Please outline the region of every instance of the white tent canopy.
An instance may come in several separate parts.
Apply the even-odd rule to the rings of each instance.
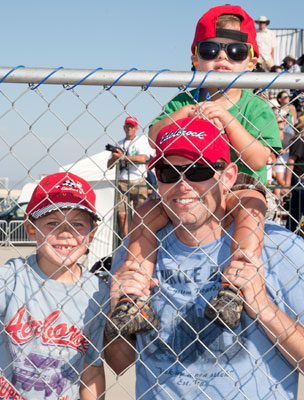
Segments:
[[[102,152],[80,160],[72,164],[66,165],[59,169],[61,172],[66,171],[73,173],[88,181],[93,188],[96,194],[96,208],[98,213],[101,218],[101,222],[90,246],[90,251],[88,259],[88,267],[91,268],[96,261],[105,256],[110,256],[112,252],[113,234],[113,228],[115,181],[115,168],[108,170],[107,167],[107,162],[111,153],[107,151]]]

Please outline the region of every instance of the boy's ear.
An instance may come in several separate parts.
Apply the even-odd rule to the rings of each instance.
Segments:
[[[257,64],[258,60],[256,57],[253,57],[253,59],[252,57],[248,63],[248,69],[252,71],[256,64]]]
[[[192,63],[195,68],[198,67],[199,64],[198,59],[196,55],[192,55],[191,58]]]
[[[35,237],[36,231],[35,227],[33,225],[30,221],[25,221],[24,224],[24,226],[26,230],[28,236],[30,240],[34,237]]]
[[[89,243],[91,243],[91,241],[92,241],[94,237],[98,227],[96,222],[94,221],[93,227],[92,230],[89,235]]]

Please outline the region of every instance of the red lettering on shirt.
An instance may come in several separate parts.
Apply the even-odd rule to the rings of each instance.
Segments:
[[[44,321],[38,320],[34,320],[27,310],[25,306],[19,308],[16,314],[6,326],[6,331],[16,343],[23,344],[29,341],[35,337],[41,336],[41,341],[43,344],[52,345],[67,346],[77,350],[83,354],[88,348],[88,339],[73,325],[69,326],[65,323],[60,323],[56,324],[61,312],[58,310],[53,311]]]

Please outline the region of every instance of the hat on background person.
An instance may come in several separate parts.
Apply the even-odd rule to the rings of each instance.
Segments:
[[[263,22],[267,24],[265,25],[269,25],[270,21],[266,16],[260,16],[256,21],[255,19],[255,23]]]
[[[239,6],[228,5],[213,7],[203,15],[197,23],[195,35],[191,48],[193,54],[195,54],[196,43],[199,41],[203,41],[217,37],[225,37],[242,42],[249,43],[252,45],[256,57],[259,57],[259,49],[256,40],[256,30],[254,20]],[[240,31],[227,29],[217,29],[216,24],[219,16],[224,14],[232,14],[240,16],[241,20]]]
[[[135,127],[138,126],[138,121],[136,117],[128,116],[125,120],[125,125],[127,124],[131,124]]]
[[[50,212],[59,210],[60,209],[81,209],[90,213],[90,214],[95,220],[100,219],[96,213],[95,203],[96,199],[96,196],[94,191],[87,181],[76,175],[69,172],[62,172],[49,175],[43,178],[36,187],[29,202],[25,213],[25,217],[39,218]]]
[[[205,120],[189,118],[184,118],[177,121],[162,128],[159,132],[155,144],[156,150],[156,154],[149,163],[148,169],[153,169],[155,165],[163,161],[166,156],[171,154],[183,156],[195,162],[206,165],[212,164],[216,162],[221,158],[230,164],[230,146],[227,137],[221,133],[219,129],[209,122]]]

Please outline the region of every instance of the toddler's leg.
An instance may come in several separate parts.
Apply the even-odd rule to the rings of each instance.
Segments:
[[[156,260],[157,246],[156,233],[168,223],[168,218],[162,206],[160,199],[149,199],[135,211],[130,232],[130,239],[128,247],[126,260],[131,261],[139,266],[137,273],[144,274],[149,282],[152,279],[154,266]],[[129,335],[137,332],[151,329],[158,326],[159,321],[153,310],[151,302],[148,297],[138,297],[127,293],[121,297],[111,317],[111,321],[107,322],[105,330],[106,335],[111,338],[116,337],[119,333],[122,335]]]
[[[234,230],[231,245],[231,259],[248,261],[249,254],[255,254],[258,258],[262,252],[264,235],[263,230],[264,222],[267,206],[264,192],[256,190],[241,189],[229,194],[227,198],[227,211],[231,211],[234,218]],[[226,325],[233,329],[238,326],[243,308],[243,300],[241,291],[226,283],[221,286],[218,293],[207,305],[205,309],[205,313],[207,317],[213,319],[218,318],[217,321]]]

